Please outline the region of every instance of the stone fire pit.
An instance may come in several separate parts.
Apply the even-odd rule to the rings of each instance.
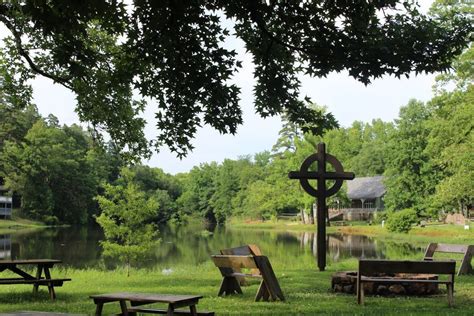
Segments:
[[[439,293],[438,284],[424,283],[395,283],[385,284],[382,282],[369,282],[363,284],[365,294],[390,295],[430,295]],[[332,275],[331,289],[335,292],[339,292],[351,294],[356,294],[357,272],[355,271],[347,271],[345,272],[338,272]],[[437,280],[439,275],[431,274],[379,274],[374,277],[379,277],[395,279],[400,278],[418,280]]]

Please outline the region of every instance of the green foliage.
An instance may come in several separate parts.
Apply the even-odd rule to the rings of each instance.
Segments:
[[[474,204],[474,135],[473,131],[474,113],[474,87],[472,83],[474,79],[474,74],[472,64],[474,53],[474,47],[470,47],[458,60],[450,77],[437,78],[442,87],[452,83],[457,87],[454,91],[439,90],[437,96],[430,101],[429,105],[433,113],[432,118],[428,123],[430,127],[430,133],[426,150],[432,159],[433,165],[439,170],[440,178],[436,185],[436,190],[432,198],[432,203],[436,210],[442,209],[448,211],[456,210],[465,211],[469,205]],[[467,63],[471,64],[467,68]]]
[[[373,223],[376,224],[381,224],[383,220],[384,221],[387,221],[388,217],[388,216],[390,212],[383,211],[381,212],[377,212],[375,217],[374,215]]]
[[[102,0],[77,1],[23,1],[13,0],[0,3],[0,21],[11,34],[5,38],[5,50],[14,71],[24,77],[42,75],[72,90],[77,96],[77,111],[81,119],[106,130],[121,148],[126,148],[135,155],[150,153],[143,131],[145,122],[140,116],[148,99],[154,99],[158,107],[156,111],[158,134],[155,146],[166,145],[182,156],[192,147],[190,141],[200,125],[207,124],[223,133],[235,133],[242,120],[242,112],[239,103],[239,87],[229,81],[242,67],[236,52],[223,44],[233,35],[243,41],[255,65],[255,109],[263,117],[285,112],[290,120],[303,127],[305,131],[319,134],[332,125],[332,117],[306,107],[306,102],[300,100],[300,72],[321,78],[334,71],[348,70],[349,75],[365,84],[386,74],[398,77],[412,73],[433,72],[449,68],[451,61],[467,45],[472,27],[470,17],[454,9],[443,15],[434,9],[434,16],[421,15],[416,4],[409,1],[341,2],[336,5],[331,1],[309,1],[302,4],[298,1],[219,1],[157,2],[152,0],[133,1],[133,5]]]
[[[433,193],[437,175],[432,166],[429,155],[425,151],[428,141],[429,129],[427,125],[427,121],[430,117],[431,113],[425,104],[412,99],[407,106],[400,109],[400,118],[396,120],[397,128],[389,144],[389,152],[390,158],[387,169],[385,173],[385,182],[387,189],[387,193],[385,197],[385,204],[389,210],[398,210],[406,208],[414,208],[418,211],[424,211],[427,207],[427,202],[426,197]]]
[[[408,233],[411,229],[413,224],[417,223],[418,219],[417,212],[413,209],[405,209],[403,210],[390,212],[387,217],[387,221],[386,226],[387,230],[393,232],[404,233]]]
[[[29,217],[53,223],[83,223],[100,212],[93,196],[106,193],[98,186],[101,181],[124,188],[131,186],[143,194],[146,201],[154,201],[153,223],[179,222],[190,215],[221,224],[234,215],[268,220],[283,212],[309,212],[314,199],[287,177],[288,171],[297,170],[304,159],[315,152],[318,142],[325,141],[328,152],[340,159],[346,171],[354,171],[357,177],[385,174],[386,182],[386,206],[392,210],[412,208],[424,216],[437,217],[439,211],[465,210],[472,206],[474,193],[473,102],[472,45],[452,65],[453,69],[437,77],[436,97],[426,104],[413,100],[403,107],[395,124],[374,120],[369,123],[355,121],[350,127],[338,128],[333,116],[323,107],[299,99],[298,71],[308,71],[311,75],[322,76],[333,70],[348,69],[350,74],[364,83],[387,72],[399,76],[412,71],[431,71],[445,67],[467,42],[463,39],[471,27],[466,21],[472,19],[472,10],[459,1],[439,0],[432,9],[433,19],[420,15],[412,5],[405,3],[405,15],[392,10],[383,17],[377,12],[395,3],[357,5],[344,2],[339,10],[314,2],[306,4],[215,2],[204,9],[201,3],[151,5],[149,1],[136,2],[129,11],[120,3],[115,6],[88,1],[80,6],[73,4],[14,2],[0,5],[0,19],[12,33],[12,38],[5,38],[4,50],[0,54],[0,164],[0,173],[7,185],[21,195],[23,212]],[[283,113],[283,125],[272,151],[197,166],[187,173],[174,176],[140,164],[128,165],[121,152],[125,145],[132,154],[145,154],[148,150],[142,131],[144,122],[139,115],[145,104],[141,98],[155,98],[158,102],[157,118],[160,131],[156,145],[166,144],[181,155],[191,148],[189,141],[203,121],[222,132],[234,132],[241,119],[237,87],[227,80],[239,68],[235,53],[219,46],[229,33],[219,23],[223,16],[233,19],[236,36],[244,40],[256,66],[255,107],[262,116]],[[26,83],[33,75],[25,67],[23,60],[36,72],[72,89],[78,96],[78,112],[81,119],[92,123],[92,129],[85,132],[77,126],[61,126],[55,116],[41,118],[31,100],[31,89]],[[327,201],[331,207],[346,207],[349,203],[344,188]],[[165,32],[158,39],[154,35],[168,25],[169,12],[175,13],[172,27],[176,32]],[[104,127],[116,141],[104,145],[97,129]],[[308,16],[322,23],[308,27]],[[327,29],[344,16],[346,23]],[[137,99],[132,97],[133,88],[140,93]],[[321,15],[332,17],[323,21],[316,19]],[[330,46],[325,35],[333,35]],[[436,55],[430,53],[436,43]]]
[[[104,232],[106,240],[101,242],[106,257],[115,257],[124,263],[129,267],[135,262],[147,256],[152,248],[160,241],[157,238],[158,230],[154,222],[158,216],[159,202],[154,197],[149,197],[134,184],[130,182],[125,186],[119,185],[114,186],[107,184],[104,187],[104,194],[96,197],[102,212],[96,219],[97,223],[101,226]]]
[[[87,222],[88,210],[93,208],[92,199],[96,192],[98,181],[94,176],[87,158],[88,142],[86,135],[79,126],[63,127],[49,125],[43,120],[39,120],[31,128],[21,142],[6,141],[1,159],[2,168],[6,178],[6,185],[21,195],[22,201],[22,209],[28,217],[38,220],[47,220],[54,216],[60,223],[82,224]]]

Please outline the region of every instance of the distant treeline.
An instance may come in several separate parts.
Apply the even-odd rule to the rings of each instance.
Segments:
[[[28,96],[4,89],[0,92],[0,175],[7,186],[21,197],[21,212],[23,216],[49,223],[85,224],[101,212],[97,197],[107,195],[110,201],[123,197],[133,201],[133,196],[138,194],[148,209],[154,209],[149,221],[159,222],[180,221],[189,216],[199,217],[212,222],[223,222],[231,216],[268,219],[287,212],[308,211],[313,200],[301,190],[297,181],[287,179],[288,170],[297,170],[305,157],[314,152],[317,144],[323,140],[327,145],[327,150],[341,161],[346,171],[353,171],[358,176],[385,175],[386,188],[385,205],[389,210],[414,209],[418,215],[436,217],[440,211],[459,211],[472,207],[474,194],[474,101],[472,59],[472,48],[454,64],[455,71],[438,77],[435,97],[427,103],[412,100],[400,110],[399,118],[392,123],[374,120],[370,123],[355,122],[349,127],[330,130],[321,137],[302,133],[300,127],[284,119],[279,138],[271,150],[233,160],[227,159],[220,163],[211,162],[194,167],[191,171],[173,176],[160,169],[126,162],[113,142],[105,143],[92,129],[87,131],[76,125],[62,127],[54,116],[41,117]],[[328,202],[334,204],[336,196],[343,203],[347,203],[344,189]]]

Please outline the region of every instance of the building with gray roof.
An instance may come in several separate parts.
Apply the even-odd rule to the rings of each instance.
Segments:
[[[368,220],[373,218],[373,213],[384,209],[383,195],[384,197],[386,190],[383,181],[383,176],[375,176],[371,177],[359,177],[347,182],[347,195],[350,200],[350,207],[344,210],[344,219],[349,220]]]

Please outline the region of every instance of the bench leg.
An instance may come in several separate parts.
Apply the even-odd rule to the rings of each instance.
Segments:
[[[218,296],[233,294],[237,293],[242,295],[242,291],[238,281],[235,277],[230,277],[224,276],[223,280],[222,281],[220,289],[218,293]]]
[[[121,300],[119,301],[122,313],[123,316],[127,316],[129,315],[127,305],[125,300]]]
[[[173,316],[174,314],[174,307],[171,303],[170,305],[169,303],[167,311],[167,316]]]
[[[453,307],[454,306],[453,289],[453,284],[447,284],[448,299],[448,303],[449,307]]]
[[[101,302],[96,302],[96,309],[95,316],[101,316],[102,314],[103,307],[103,303]]]
[[[265,282],[262,280],[261,282],[255,298],[256,303],[257,302],[261,299],[264,301],[268,301],[269,300],[270,294],[267,286]]]
[[[37,279],[41,279],[43,268],[43,266],[39,265],[37,269],[36,277]],[[33,294],[35,294],[35,296],[38,292],[39,284],[37,283],[33,285]]]
[[[51,281],[49,284],[48,282],[48,289],[50,296],[50,297],[53,301],[56,297],[56,296],[53,284]],[[49,269],[50,268],[46,266],[45,268],[44,266],[44,273],[46,278],[48,279],[52,279],[51,276]]]
[[[364,305],[364,288],[363,283],[358,283],[357,286],[357,303],[360,305]]]
[[[190,314],[193,316],[197,316],[197,312],[196,305],[190,305]]]

